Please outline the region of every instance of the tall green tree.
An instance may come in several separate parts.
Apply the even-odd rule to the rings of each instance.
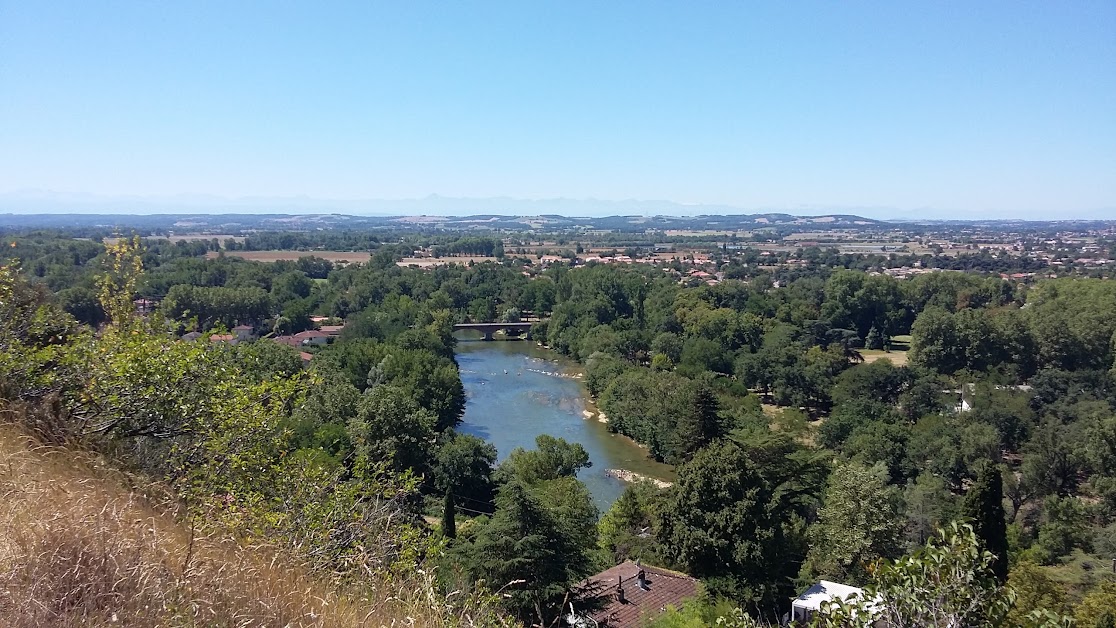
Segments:
[[[442,436],[435,456],[434,465],[434,476],[436,488],[444,492],[451,493],[471,502],[463,505],[474,510],[485,510],[484,506],[492,499],[493,487],[492,480],[493,468],[497,455],[496,447],[476,436],[458,433],[452,430]]]
[[[901,554],[901,541],[904,523],[898,512],[898,496],[894,487],[889,487],[887,469],[881,463],[871,467],[850,463],[836,468],[831,475],[829,485],[825,493],[823,506],[818,512],[818,520],[809,529],[810,548],[807,557],[807,569],[813,574],[853,583],[866,583],[872,566],[878,560],[895,558]]]
[[[705,382],[700,382],[695,386],[689,407],[686,412],[679,417],[674,434],[676,442],[674,449],[676,458],[683,460],[691,458],[696,451],[724,434],[718,415],[719,406],[716,396],[710,387]]]
[[[551,625],[563,611],[561,604],[569,587],[587,574],[589,565],[585,548],[578,547],[563,532],[563,524],[526,485],[517,480],[503,486],[496,499],[497,510],[491,519],[479,522],[470,542],[458,544],[453,551],[474,581],[482,580],[489,589],[500,592],[502,605],[525,623]]]
[[[707,583],[716,593],[744,600],[771,603],[780,596],[781,573],[787,570],[786,554],[788,550],[777,508],[778,501],[759,466],[749,458],[744,449],[732,441],[718,441],[697,452],[692,460],[681,467],[677,484],[673,487],[657,522],[658,536],[667,558],[697,577],[708,579]]]
[[[1003,505],[1003,480],[999,466],[986,461],[979,465],[975,482],[971,486],[965,496],[962,507],[962,515],[970,522],[983,550],[989,552],[993,557],[990,567],[992,573],[1001,584],[1008,579],[1008,545],[1006,521]]]

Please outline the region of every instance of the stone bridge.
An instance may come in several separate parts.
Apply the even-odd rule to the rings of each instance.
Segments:
[[[525,332],[526,338],[530,340],[530,329],[533,324],[532,322],[518,322],[512,323],[490,322],[483,323],[462,323],[453,325],[455,330],[474,330],[481,331],[484,335],[484,340],[489,341],[493,340],[493,333],[499,330],[512,331],[512,330]]]

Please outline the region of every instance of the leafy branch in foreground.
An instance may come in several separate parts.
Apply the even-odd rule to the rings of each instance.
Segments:
[[[865,587],[864,594],[830,602],[815,618],[812,625],[818,628],[868,628],[877,622],[891,626],[987,627],[1002,626],[1016,599],[1015,591],[1010,587],[1001,587],[992,570],[996,557],[982,548],[971,526],[953,522],[917,552],[893,562],[884,562],[875,569],[872,585]],[[1025,627],[1071,626],[1073,621],[1046,610],[1035,610],[1020,620]]]

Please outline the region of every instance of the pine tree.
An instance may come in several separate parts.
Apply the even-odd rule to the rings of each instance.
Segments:
[[[714,392],[703,382],[695,388],[689,410],[680,416],[676,425],[674,453],[675,457],[681,461],[690,459],[696,451],[723,435],[718,415],[718,402]]]
[[[456,537],[455,506],[453,496],[451,492],[447,490],[445,494],[442,524],[442,531],[445,537],[452,539]]]
[[[1005,513],[1003,506],[1003,489],[1001,472],[998,466],[986,461],[979,467],[976,480],[965,495],[962,510],[963,516],[971,521],[972,526],[982,548],[995,556],[990,568],[999,582],[1006,582],[1008,571],[1008,546]]]

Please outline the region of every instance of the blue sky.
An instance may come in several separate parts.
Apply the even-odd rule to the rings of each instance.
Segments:
[[[838,209],[885,217],[1116,217],[1116,1],[1096,2],[554,2],[33,2],[0,0],[0,194],[42,189],[49,193],[164,197],[185,194],[343,199],[405,199],[436,194],[453,197],[651,199],[816,213]]]

